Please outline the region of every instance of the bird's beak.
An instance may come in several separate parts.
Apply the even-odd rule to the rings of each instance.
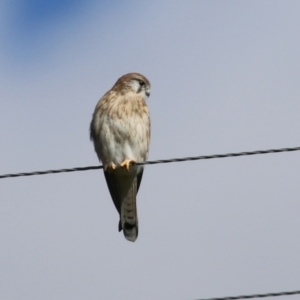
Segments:
[[[148,98],[150,95],[150,91],[148,90],[146,90],[145,93]]]

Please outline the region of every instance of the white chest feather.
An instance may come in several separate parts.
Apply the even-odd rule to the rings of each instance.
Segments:
[[[126,159],[131,159],[137,162],[142,162],[146,160],[148,155],[149,145],[150,126],[147,106],[135,105],[135,103],[125,102],[125,105],[111,105],[108,114],[103,113],[97,120],[98,136],[94,141],[99,157],[104,164],[112,163],[118,165]]]

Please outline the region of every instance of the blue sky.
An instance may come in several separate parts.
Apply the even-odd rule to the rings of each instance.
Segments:
[[[0,98],[1,174],[99,164],[87,132],[95,104],[122,74],[135,71],[144,74],[153,85],[148,103],[151,113],[152,133],[149,159],[156,159],[299,146],[300,126],[299,112],[300,44],[298,37],[300,6],[298,1],[203,1],[185,2],[163,1],[114,3],[108,2],[76,2],[74,7],[54,1],[48,3],[31,1],[23,2],[0,1]],[[97,171],[1,180],[0,223],[0,299],[193,299],[299,289],[300,266],[299,219],[299,153],[291,153],[151,166],[146,167],[138,197],[139,237],[135,244],[127,242],[117,230],[118,216],[110,197],[103,174]]]
[[[5,27],[5,32],[9,42],[5,47],[6,51],[16,58],[17,62],[30,61],[42,57],[53,51],[59,39],[68,37],[68,27],[80,29],[83,19],[91,8],[95,5],[96,1],[87,1],[77,0],[71,1],[67,0],[61,1],[51,1],[35,0],[23,1],[19,0],[17,5],[10,3],[8,5],[11,13],[7,21],[8,26]],[[101,8],[99,17],[107,12],[114,5],[107,1],[101,1],[100,6]]]
[[[88,2],[84,1],[78,0],[73,1],[69,0],[59,1],[30,0],[28,1],[24,1],[21,4],[19,19],[20,25],[25,27],[24,30],[27,30],[27,25],[31,30],[37,28],[42,25],[46,23],[50,23],[55,22],[58,18],[63,18],[71,14],[72,16],[76,12]]]

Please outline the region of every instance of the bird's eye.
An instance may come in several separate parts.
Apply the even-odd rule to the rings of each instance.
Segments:
[[[142,87],[145,86],[145,82],[141,80],[139,80],[139,83]]]

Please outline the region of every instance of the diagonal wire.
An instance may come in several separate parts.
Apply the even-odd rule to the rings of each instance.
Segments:
[[[201,300],[234,300],[245,299],[260,298],[271,297],[284,296],[288,296],[293,295],[300,294],[300,290],[298,290],[294,291],[282,292],[277,293],[273,293],[259,294],[247,295],[233,296],[216,298],[202,299],[198,299]]]
[[[220,158],[233,157],[245,156],[256,155],[287,152],[298,151],[300,150],[300,147],[294,147],[292,148],[283,148],[277,149],[261,150],[235,153],[219,154],[200,156],[180,158],[166,159],[162,160],[148,161],[141,163],[137,163],[134,165],[151,165],[156,164],[169,163],[189,161],[200,160]],[[62,173],[82,171],[92,170],[103,169],[103,165],[99,166],[80,167],[65,169],[50,170],[42,171],[38,171],[23,173],[8,174],[0,175],[0,179],[16,177],[39,175],[51,174]]]

